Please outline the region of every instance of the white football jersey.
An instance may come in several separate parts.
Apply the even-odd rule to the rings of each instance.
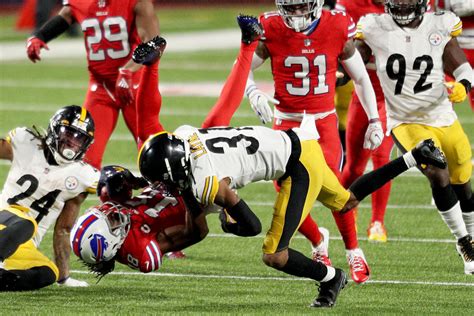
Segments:
[[[376,60],[376,70],[382,86],[386,101],[388,121],[388,131],[401,123],[416,123],[438,127],[451,125],[457,117],[448,98],[448,91],[444,85],[445,77],[442,58],[446,44],[455,36],[459,35],[462,30],[462,24],[459,18],[451,12],[444,12],[440,13],[425,13],[421,24],[416,28],[403,28],[396,24],[389,14],[373,15],[367,15],[359,20],[357,39],[362,39],[371,48]]]
[[[192,189],[198,201],[204,205],[212,205],[218,189],[218,182],[227,177],[231,180],[230,188],[235,189],[240,188],[250,183],[262,180],[272,180],[277,179],[284,175],[287,163],[291,154],[291,141],[286,133],[259,126],[229,127],[220,127],[205,129],[200,129],[189,126],[181,126],[174,133],[189,142],[191,149],[191,167],[193,178]]]
[[[28,215],[35,219],[38,223],[38,231],[34,238],[34,243],[38,246],[50,225],[54,223],[62,210],[66,201],[74,198],[84,192],[91,193],[95,192],[100,173],[89,165],[82,162],[76,162],[66,165],[50,165],[45,158],[44,152],[41,148],[41,141],[37,139],[25,128],[17,128],[9,132],[7,139],[13,147],[13,160],[0,197],[0,207],[5,207],[13,204],[22,206],[29,209]]]

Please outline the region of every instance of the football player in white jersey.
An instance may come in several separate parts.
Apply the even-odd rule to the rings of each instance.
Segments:
[[[386,101],[388,120],[387,124],[397,146],[404,152],[411,150],[421,139],[432,138],[445,154],[448,164],[448,169],[441,169],[431,166],[420,168],[431,184],[433,198],[441,216],[457,240],[457,249],[464,262],[464,273],[474,275],[474,254],[471,237],[474,233],[474,203],[470,180],[472,172],[471,146],[452,106],[465,100],[473,81],[473,71],[456,39],[462,32],[462,22],[453,12],[426,13],[427,0],[386,0],[385,5],[387,14],[366,16],[359,21],[357,39],[357,46],[366,62],[372,53],[375,56],[378,76],[382,86]],[[452,82],[444,83],[445,73],[456,79]]]
[[[81,160],[94,139],[94,123],[91,116],[84,108],[73,105],[59,109],[50,120],[46,136],[35,128],[31,129],[22,127],[16,128],[9,132],[7,137],[0,139],[0,159],[11,160],[11,166],[0,197],[0,291],[34,290],[57,282],[66,286],[87,286],[86,282],[75,280],[69,277],[69,259],[70,253],[69,234],[80,209],[81,204],[89,193],[95,192],[99,176],[99,172]],[[55,258],[54,263],[37,249],[47,229],[54,223],[53,243]]]

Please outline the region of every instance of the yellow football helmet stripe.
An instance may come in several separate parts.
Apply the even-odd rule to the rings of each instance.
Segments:
[[[79,120],[82,122],[84,122],[86,118],[87,112],[87,110],[83,107],[81,107],[81,114]]]

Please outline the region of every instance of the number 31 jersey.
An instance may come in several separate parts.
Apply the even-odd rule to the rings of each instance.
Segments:
[[[29,209],[28,215],[35,219],[38,223],[38,230],[33,242],[38,246],[50,225],[54,223],[62,210],[66,201],[74,198],[84,192],[95,193],[100,173],[91,166],[82,162],[76,162],[65,165],[50,165],[46,159],[40,141],[33,136],[26,128],[17,128],[9,132],[7,140],[13,147],[13,160],[0,197],[0,207],[3,208],[9,205],[18,205]]]
[[[81,26],[84,36],[88,62],[88,70],[99,80],[115,80],[119,69],[130,59],[132,50],[141,42],[136,29],[134,9],[137,0],[126,0],[114,1],[106,0],[102,1],[98,0],[94,1],[88,0],[63,0],[63,5],[70,7],[74,18]]]
[[[191,155],[192,189],[198,201],[205,206],[212,205],[218,190],[220,180],[228,177],[231,181],[230,188],[239,189],[249,183],[261,180],[272,180],[277,179],[285,173],[286,165],[291,154],[291,142],[286,133],[259,126],[234,127],[220,127],[204,129],[199,129],[189,126],[181,126],[174,133],[189,142],[191,149]]]
[[[462,31],[462,24],[459,18],[451,12],[443,13],[425,13],[421,24],[416,28],[402,28],[395,23],[391,16],[387,14],[377,15],[368,15],[360,19],[356,38],[363,40],[371,48],[376,60],[377,73],[380,80],[386,101],[388,120],[388,130],[402,123],[416,123],[433,126],[449,126],[455,121],[457,117],[448,98],[448,92],[444,84],[443,55],[445,47],[452,37],[458,36]]]

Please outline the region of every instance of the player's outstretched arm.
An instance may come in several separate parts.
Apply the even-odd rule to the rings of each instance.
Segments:
[[[84,287],[89,285],[86,282],[73,279],[69,277],[69,262],[71,249],[70,242],[70,233],[78,216],[82,202],[83,202],[88,194],[84,193],[73,199],[66,201],[62,211],[56,221],[53,236],[53,245],[56,264],[59,270],[59,276],[58,283],[59,285],[75,287]]]
[[[41,60],[40,55],[41,48],[42,49],[50,50],[46,44],[66,31],[73,22],[73,18],[71,10],[69,6],[64,6],[57,15],[49,20],[37,31],[27,40],[27,54],[29,59],[34,62]]]

